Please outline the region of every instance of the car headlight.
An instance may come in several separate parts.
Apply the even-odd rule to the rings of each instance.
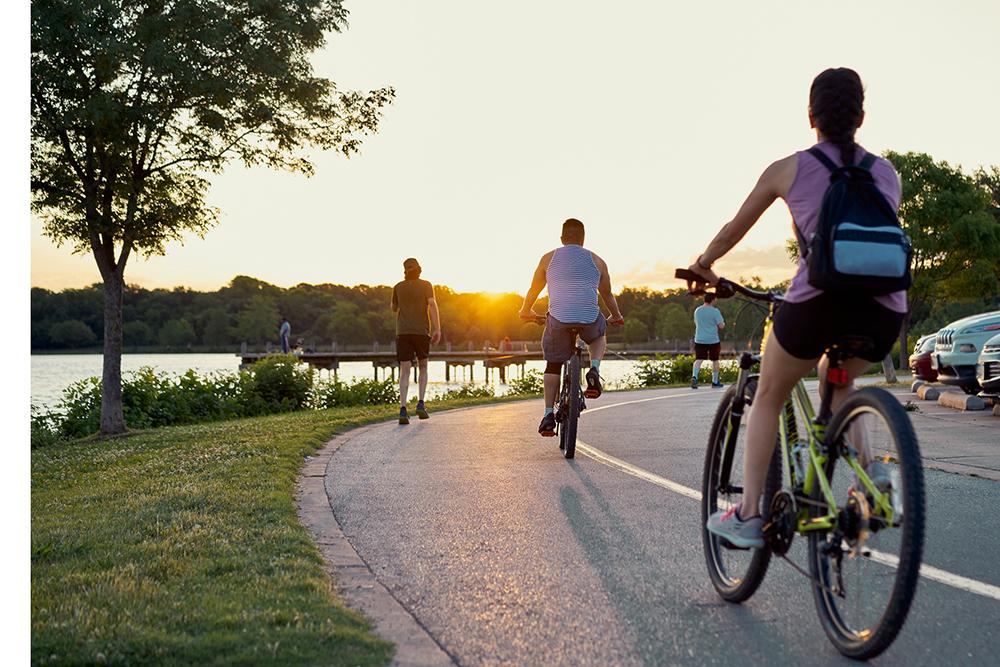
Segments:
[[[986,345],[983,350],[983,354],[992,353],[1000,353],[1000,344],[993,344],[991,345]]]
[[[959,345],[959,352],[968,353],[973,353],[977,351],[976,345],[968,343],[964,343]]]
[[[973,327],[964,329],[958,333],[962,334],[977,333],[989,331],[1000,330],[1000,323],[995,323],[993,324],[986,324],[980,325]]]

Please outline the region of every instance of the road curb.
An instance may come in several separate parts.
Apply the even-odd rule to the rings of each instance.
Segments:
[[[938,404],[958,410],[967,411],[976,411],[985,409],[985,402],[977,396],[962,394],[955,392],[942,392],[938,398]]]
[[[332,579],[337,590],[351,608],[360,611],[373,622],[375,633],[397,645],[392,665],[422,667],[452,666],[457,664],[416,619],[376,578],[374,574],[347,539],[333,513],[325,487],[326,474],[333,454],[346,442],[383,424],[374,424],[351,430],[332,439],[312,457],[308,459],[300,472],[296,486],[296,501],[300,522],[306,527],[323,558],[325,569]]]
[[[922,385],[917,388],[915,392],[920,399],[932,401],[939,399],[940,395],[941,395],[939,390],[933,387],[926,385]]]

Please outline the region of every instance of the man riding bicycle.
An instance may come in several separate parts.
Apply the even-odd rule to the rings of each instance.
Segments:
[[[532,309],[542,289],[548,286],[549,307],[542,339],[543,356],[547,363],[543,378],[544,384],[545,411],[538,430],[543,437],[555,436],[556,425],[554,406],[559,387],[561,367],[573,354],[577,330],[580,337],[589,347],[591,366],[586,375],[586,397],[597,398],[602,392],[599,369],[606,347],[606,324],[619,325],[624,322],[613,293],[607,265],[599,256],[583,248],[585,232],[583,222],[570,218],[563,223],[561,236],[562,246],[543,255],[535,271],[519,315],[522,320],[533,321],[542,316]],[[606,320],[599,307],[598,292],[611,311],[611,320]]]

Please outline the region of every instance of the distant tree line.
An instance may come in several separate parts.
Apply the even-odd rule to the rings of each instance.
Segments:
[[[233,349],[244,342],[255,347],[276,341],[280,318],[286,317],[292,325],[292,338],[308,347],[327,348],[334,342],[343,345],[389,344],[395,337],[395,316],[389,308],[391,288],[386,286],[299,285],[286,289],[250,277],[238,276],[218,291],[206,292],[182,288],[152,290],[130,285],[124,291],[124,345],[130,349],[157,349],[177,351],[192,349]],[[496,345],[501,339],[528,340],[539,338],[541,328],[521,322],[516,315],[522,298],[517,294],[458,293],[445,286],[436,286],[436,296],[442,312],[444,342],[459,346]],[[56,292],[41,288],[31,288],[32,350],[97,348],[102,343],[103,319],[103,286],[96,284],[89,287]],[[659,291],[625,288],[617,299],[628,321],[622,330],[612,329],[612,338],[634,344],[657,338],[683,340],[693,335],[692,313],[696,300],[679,290]],[[746,336],[754,325],[746,317]],[[536,308],[543,311],[546,305],[544,297]]]
[[[182,288],[152,290],[130,285],[124,292],[124,342],[127,349],[171,351],[204,350],[231,351],[244,342],[257,348],[276,341],[280,318],[287,317],[292,326],[292,338],[307,347],[327,349],[334,341],[341,345],[389,344],[395,337],[395,318],[389,307],[391,288],[387,286],[298,285],[287,289],[241,275],[217,291],[206,292]],[[55,292],[40,288],[31,288],[32,351],[98,348],[102,344],[103,318],[103,286],[97,285]],[[506,336],[513,340],[534,340],[540,336],[541,328],[521,323],[517,316],[522,296],[517,294],[458,293],[444,286],[436,286],[445,342],[457,346],[495,345]],[[637,344],[656,340],[685,342],[693,336],[693,310],[702,302],[679,289],[659,291],[626,287],[616,296],[627,323],[622,329],[609,329],[610,341]],[[728,323],[724,338],[740,347],[760,341],[765,313],[759,306],[735,299],[717,301]],[[990,307],[988,301],[973,300],[943,304],[939,309],[927,309],[912,331],[924,334],[923,328],[939,328],[955,317]],[[760,286],[758,278],[745,281]],[[544,311],[544,298],[537,308]]]

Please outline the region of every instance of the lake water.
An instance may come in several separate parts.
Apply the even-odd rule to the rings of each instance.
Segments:
[[[102,354],[59,354],[55,355],[31,355],[31,404],[41,407],[54,407],[69,384],[90,377],[100,377],[102,370]],[[172,375],[180,375],[192,368],[200,374],[221,371],[237,373],[240,360],[235,354],[124,354],[122,360],[123,375],[147,365]],[[429,364],[429,378],[428,395],[433,396],[461,386],[463,378],[462,369],[452,369],[452,383],[444,383],[444,362],[431,360]],[[601,373],[608,387],[632,375],[636,362],[611,358],[602,362]],[[375,377],[371,362],[343,362],[337,376],[344,381]],[[506,393],[507,387],[499,382],[497,370],[493,370],[492,386],[497,394]],[[475,385],[481,386],[485,378],[485,371],[480,362],[474,369]],[[527,361],[526,368],[542,371],[545,365],[544,361]],[[410,394],[414,396],[414,386],[411,382]],[[512,366],[509,372],[513,374],[517,372]],[[326,378],[328,372],[324,371],[321,377]]]

